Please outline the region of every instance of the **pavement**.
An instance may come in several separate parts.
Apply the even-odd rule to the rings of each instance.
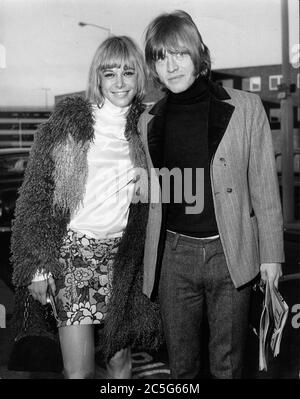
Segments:
[[[300,255],[299,251],[300,235],[298,228],[285,231],[285,246],[286,262],[283,266],[284,275],[279,285],[279,290],[289,307],[289,315],[283,333],[279,355],[270,361],[268,372],[258,372],[258,339],[249,328],[244,375],[244,379],[300,379],[300,371]],[[25,372],[8,370],[7,365],[13,343],[13,339],[9,323],[13,308],[14,295],[7,273],[2,272],[0,280],[0,379],[62,379],[63,375],[59,373],[31,372]],[[150,353],[143,351],[133,351],[132,357],[133,365],[133,379],[170,379],[170,373],[166,348],[163,346],[158,353]],[[96,379],[106,379],[106,372],[100,355],[96,352]],[[1,261],[0,268],[4,267]]]

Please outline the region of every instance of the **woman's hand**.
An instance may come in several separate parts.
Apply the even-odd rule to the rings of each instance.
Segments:
[[[53,295],[55,295],[55,289],[56,291],[55,282],[53,278],[54,277],[48,277],[50,278],[40,281],[33,281],[28,287],[30,293],[34,299],[39,301],[41,304],[45,305],[47,302],[47,295],[48,285]]]

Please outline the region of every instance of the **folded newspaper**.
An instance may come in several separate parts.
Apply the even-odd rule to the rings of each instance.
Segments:
[[[274,285],[270,286],[268,282],[264,285],[264,301],[260,320],[259,343],[259,371],[267,370],[270,353],[275,358],[280,352],[280,346],[283,330],[287,319],[289,308],[278,290]]]

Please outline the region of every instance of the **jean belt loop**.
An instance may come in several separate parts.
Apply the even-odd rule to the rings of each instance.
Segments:
[[[176,234],[172,243],[172,250],[176,250],[180,236],[180,234],[176,233]]]

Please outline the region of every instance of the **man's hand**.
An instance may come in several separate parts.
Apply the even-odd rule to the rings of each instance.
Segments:
[[[55,283],[53,277],[48,277],[50,278],[40,281],[36,281],[31,283],[28,287],[30,293],[34,299],[40,301],[44,306],[47,302],[46,297],[48,286],[49,286],[54,296],[56,288]]]
[[[262,263],[260,267],[261,278],[265,283],[268,279],[268,281],[271,287],[273,283],[278,289],[278,281],[280,276],[282,276],[282,268],[280,263]]]

